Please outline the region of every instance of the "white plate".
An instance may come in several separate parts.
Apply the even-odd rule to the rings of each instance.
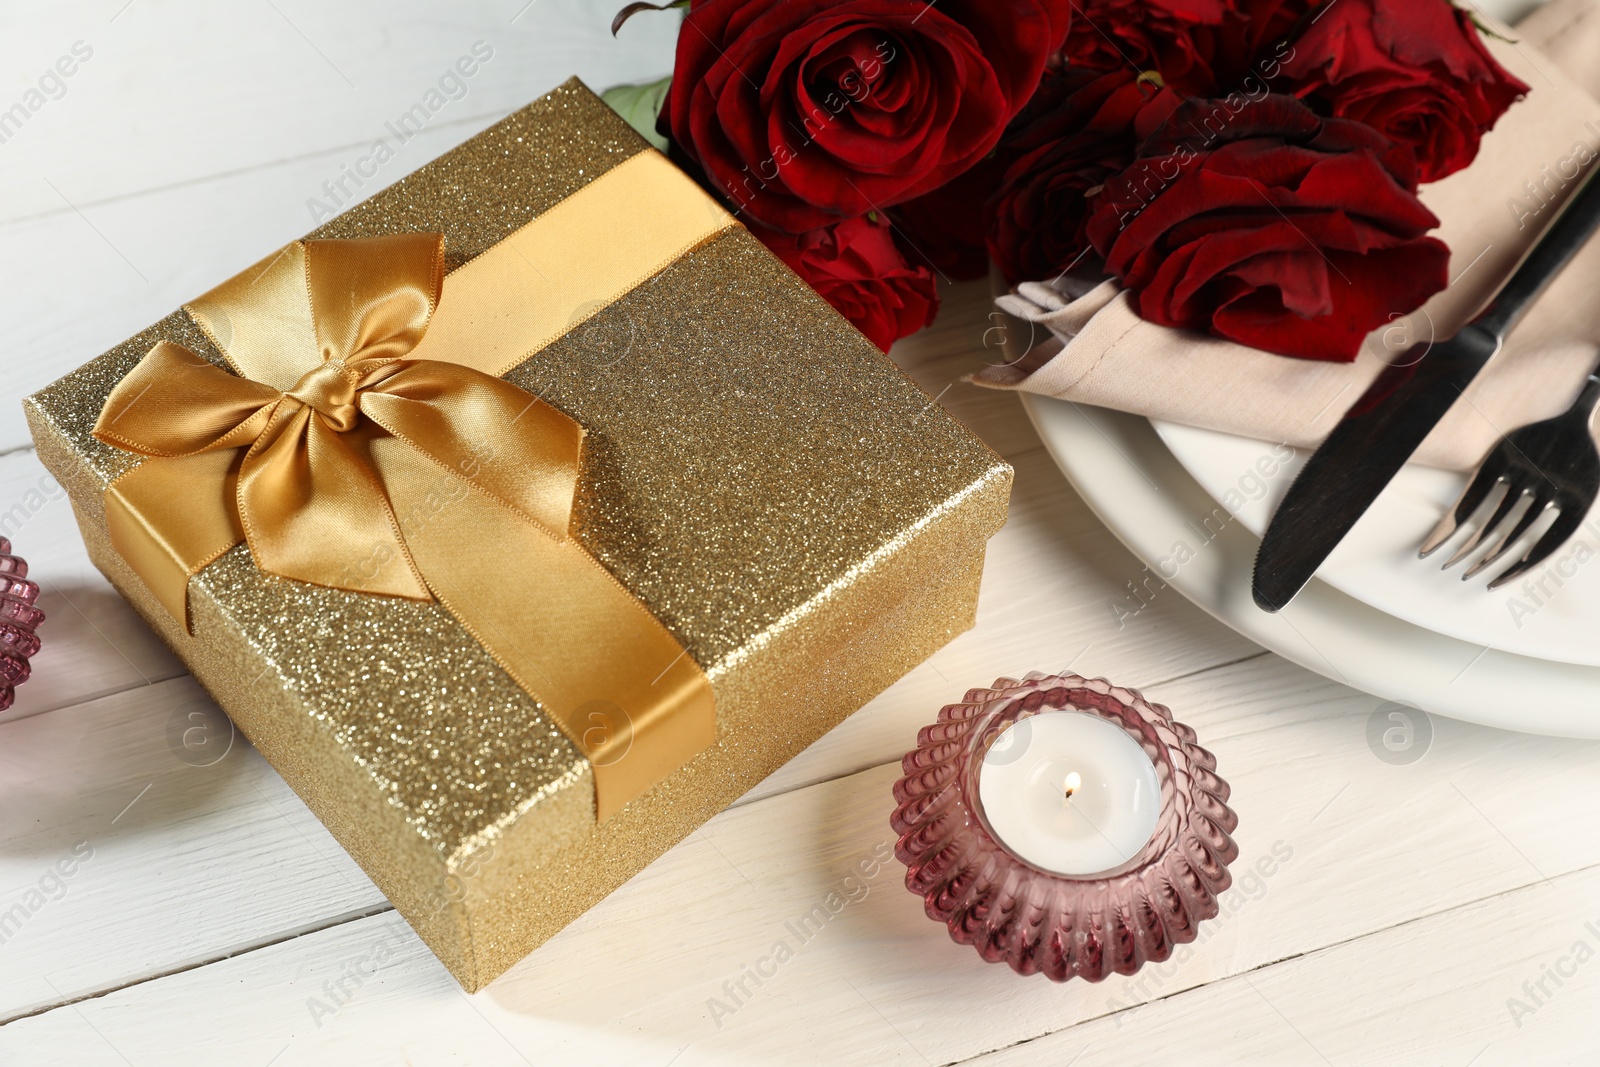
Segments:
[[[1465,486],[1465,475],[1412,465],[1405,467],[1318,571],[1319,577],[1354,598],[1413,624],[1473,643],[1536,658],[1600,666],[1600,564],[1600,541],[1591,522],[1541,567],[1514,584],[1487,592],[1487,581],[1510,564],[1505,560],[1465,582],[1466,561],[1443,573],[1440,565],[1466,537],[1465,530],[1428,562],[1417,559],[1417,548]],[[1231,516],[1259,537],[1306,456],[1285,447],[1193,427],[1156,422],[1155,428],[1180,463],[1223,508],[1222,519]],[[1541,532],[1548,520],[1535,527],[1530,538]]]
[[[1190,600],[1252,640],[1316,672],[1387,699],[1459,719],[1526,732],[1589,738],[1600,737],[1600,668],[1527,657],[1448,636],[1389,615],[1316,578],[1285,611],[1273,616],[1255,607],[1250,592],[1250,575],[1259,539],[1239,522],[1205,524],[1219,506],[1175,458],[1146,419],[1025,394],[1023,400],[1049,452],[1093,510],[1136,555]]]

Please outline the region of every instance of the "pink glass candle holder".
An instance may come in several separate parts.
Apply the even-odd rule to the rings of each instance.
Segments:
[[[11,545],[6,538],[0,536],[0,712],[9,709],[14,702],[14,688],[27,680],[31,673],[30,658],[38,652],[40,645],[35,631],[45,614],[34,605],[40,591],[37,584],[27,579],[27,564],[22,558],[11,554]]]
[[[924,898],[927,916],[945,924],[956,943],[973,945],[985,960],[1006,963],[1019,974],[1041,973],[1058,982],[1077,976],[1094,982],[1170,958],[1176,946],[1196,940],[1199,923],[1218,915],[1218,896],[1230,886],[1237,816],[1226,804],[1230,787],[1214,773],[1216,758],[1197,744],[1194,732],[1136,692],[1073,674],[1047,676],[1035,671],[1022,681],[1000,678],[991,689],[970,690],[964,702],[943,707],[937,722],[920,730],[917,749],[905,755],[891,822],[899,837],[895,853],[908,869],[906,887]],[[1022,749],[1045,747],[1050,735],[1104,742],[1115,766],[1095,809],[1099,839],[1084,843],[1023,840],[1030,818],[1051,832],[1064,824],[1036,805],[1041,787],[1060,793],[1064,819],[1082,814],[1069,809],[1087,787],[1075,771],[1060,772],[1073,758],[1017,750],[1019,734]],[[1035,715],[1091,715],[1123,732],[1139,751],[1099,723],[1057,720],[1051,730],[1018,726]],[[1142,773],[1152,768],[1160,799],[1150,797],[1143,817],[1140,776],[1121,773],[1130,757]],[[1106,870],[1063,874],[1078,862],[1125,855],[1129,858]],[[985,811],[984,794],[992,808],[1004,805],[1008,839]],[[1130,828],[1154,824],[1143,845],[1127,844]],[[1022,778],[1002,764],[1025,757],[1033,760]],[[1000,760],[990,756],[998,741],[1010,748]],[[991,774],[989,790],[980,789],[985,770]]]

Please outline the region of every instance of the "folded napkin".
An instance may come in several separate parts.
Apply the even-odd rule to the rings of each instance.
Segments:
[[[1031,392],[1301,447],[1319,443],[1388,362],[1403,357],[1414,342],[1448,338],[1487,302],[1568,195],[1600,151],[1600,0],[1553,0],[1506,34],[1516,41],[1486,40],[1498,60],[1533,89],[1500,119],[1471,167],[1421,189],[1420,197],[1442,221],[1436,234],[1451,247],[1450,286],[1417,311],[1372,333],[1354,364],[1317,362],[1270,354],[1225,340],[1147,323],[1135,315],[1130,296],[1113,281],[1075,290],[1072,279],[1028,284],[996,302],[1004,312],[1031,323],[1041,342],[1014,364],[989,367],[972,378],[976,384]],[[1421,447],[1415,460],[1433,466],[1469,470],[1507,430],[1565,411],[1600,357],[1600,238],[1584,249],[1541,297],[1492,361]]]

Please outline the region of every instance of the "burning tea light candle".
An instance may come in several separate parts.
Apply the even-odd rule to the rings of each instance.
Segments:
[[[1102,679],[1034,673],[1021,680],[1003,678],[942,709],[936,722],[919,731],[917,748],[904,756],[891,824],[898,835],[895,854],[907,866],[906,887],[923,898],[927,915],[944,924],[954,941],[975,947],[986,961],[1006,963],[1020,974],[1096,981],[1170,958],[1176,946],[1196,940],[1199,923],[1218,914],[1218,897],[1231,883],[1227,867],[1239,853],[1230,835],[1238,824],[1214,758],[1166,708]]]
[[[1138,855],[1156,829],[1160,805],[1160,792],[1155,765],[1127,731],[1104,718],[1071,710],[1032,715],[1008,727],[986,751],[979,774],[979,801],[994,836],[1020,858],[1048,871],[1079,876],[1111,871]]]

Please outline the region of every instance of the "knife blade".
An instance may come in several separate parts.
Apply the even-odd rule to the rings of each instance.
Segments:
[[[1276,612],[1287,606],[1405,464],[1470,383],[1499,350],[1505,338],[1533,302],[1600,225],[1600,166],[1595,166],[1487,307],[1470,323],[1444,343],[1423,342],[1410,349],[1401,360],[1385,368],[1347,412],[1297,475],[1266,530],[1256,560],[1251,588],[1255,602],[1265,611]]]

